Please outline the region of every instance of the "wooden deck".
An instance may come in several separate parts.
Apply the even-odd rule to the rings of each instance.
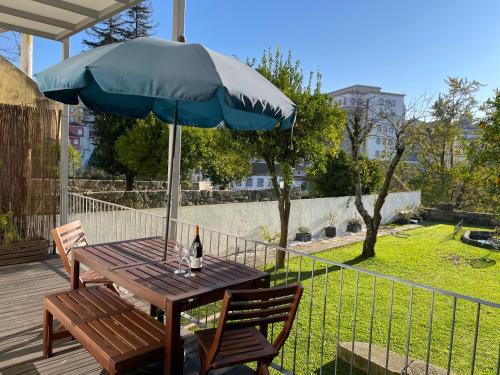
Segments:
[[[44,261],[0,267],[0,374],[5,375],[58,374],[84,375],[96,375],[101,373],[101,369],[98,363],[77,343],[69,340],[55,344],[53,357],[46,360],[42,358],[42,300],[45,295],[69,288],[69,278],[63,268],[59,257],[51,257]],[[184,368],[184,374],[189,375],[197,374],[199,366],[197,347],[194,336],[187,331],[182,331],[186,344],[187,357]],[[248,367],[240,366],[231,369],[214,371],[213,374],[244,375],[253,373]],[[149,306],[136,300],[132,296],[124,297],[148,311]]]

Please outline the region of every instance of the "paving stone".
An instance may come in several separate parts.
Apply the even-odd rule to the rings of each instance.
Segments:
[[[385,375],[386,349],[372,344],[371,349],[371,356],[370,375]],[[366,373],[368,370],[368,360],[369,344],[364,342],[356,342],[354,351],[353,366],[358,369]],[[405,357],[394,352],[390,352],[387,373],[389,375],[400,375],[405,366]],[[347,363],[350,363],[351,359],[352,342],[342,342],[339,347],[339,355],[340,359]]]

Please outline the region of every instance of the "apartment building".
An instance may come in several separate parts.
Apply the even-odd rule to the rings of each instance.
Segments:
[[[390,143],[393,138],[393,132],[390,125],[390,121],[382,121],[379,116],[376,120],[374,116],[381,111],[387,112],[395,118],[402,118],[405,110],[405,106],[404,101],[405,95],[400,93],[384,92],[381,87],[362,85],[357,84],[328,93],[341,108],[347,111],[352,111],[358,100],[364,100],[370,108],[369,114],[376,123],[364,146],[364,152],[369,159],[382,158],[390,151]],[[341,147],[348,152],[350,152],[350,144],[346,133]]]
[[[94,137],[93,128],[94,116],[84,105],[71,105],[69,108],[69,142],[75,149],[79,151],[82,156],[82,160],[83,166],[87,164],[94,149],[93,139]]]

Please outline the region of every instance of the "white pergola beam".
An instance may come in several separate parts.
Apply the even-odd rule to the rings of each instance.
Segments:
[[[57,35],[45,32],[31,28],[26,27],[12,24],[0,21],[0,28],[5,29],[7,29],[3,31],[16,31],[22,33],[43,37],[48,39],[55,40],[57,39]]]
[[[100,11],[98,17],[88,17],[83,20],[75,25],[72,30],[67,30],[57,35],[56,38],[58,40],[62,40],[90,27],[93,25],[109,18],[116,14],[121,12],[143,1],[144,0],[133,0],[129,1],[125,0],[122,2],[118,2]],[[41,0],[44,1],[57,1],[55,0]]]
[[[100,16],[100,11],[87,7],[76,4],[62,0],[32,0],[34,1],[57,8],[66,10],[71,12],[89,17],[96,19]]]
[[[0,4],[0,13],[2,13],[17,17],[23,18],[29,20],[41,23],[66,29],[73,29],[75,25],[71,23],[61,20],[41,15],[15,8],[8,7]]]

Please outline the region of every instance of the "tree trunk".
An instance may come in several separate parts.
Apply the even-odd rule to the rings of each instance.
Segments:
[[[367,225],[367,230],[365,238],[363,245],[362,257],[374,257],[375,255],[375,245],[377,240],[378,230],[378,225],[376,226],[372,224],[374,224],[373,220],[370,225]]]
[[[125,178],[126,176],[126,191],[132,191],[133,189],[134,175],[131,173],[126,173]]]
[[[280,226],[280,239],[279,246],[282,248],[286,248],[288,244],[288,233],[289,223],[290,209],[291,203],[289,197],[289,187],[285,185],[281,193],[281,196],[279,200]],[[281,268],[284,266],[284,262],[286,254],[284,251],[279,250],[277,254],[276,265],[277,268]]]

